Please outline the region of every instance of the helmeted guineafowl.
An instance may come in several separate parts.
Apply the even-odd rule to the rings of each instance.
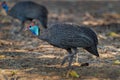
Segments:
[[[34,19],[38,19],[43,27],[43,28],[47,28],[47,23],[48,11],[46,7],[44,6],[31,1],[23,1],[17,2],[9,11],[9,8],[5,1],[3,3],[2,1],[2,6],[8,14],[9,15],[13,17],[14,18],[16,18],[20,20],[21,22],[21,29],[17,32],[21,32],[23,30],[25,21],[28,20],[32,21]]]
[[[65,57],[64,58],[62,62],[62,65],[67,61],[65,60],[69,58],[69,64],[68,66],[70,67],[73,60],[74,55],[77,53],[77,47],[79,47],[83,48],[92,54],[98,57],[99,57],[99,54],[97,49],[98,41],[96,33],[91,29],[89,27],[81,26],[75,24],[61,23],[63,24],[59,23],[55,23],[57,24],[53,24],[51,25],[43,31],[44,32],[39,34],[41,35],[38,35],[38,38],[42,40],[46,41],[50,44],[59,48],[61,48],[66,49],[69,54]],[[30,26],[30,27],[26,29],[28,29],[32,32],[35,32],[34,26]]]

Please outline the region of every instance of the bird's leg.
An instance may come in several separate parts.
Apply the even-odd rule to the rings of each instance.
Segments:
[[[70,52],[72,53],[69,54],[69,62],[68,69],[67,76],[71,74],[72,74],[76,73],[71,66],[74,56],[77,52],[77,48],[71,48],[74,50]],[[72,76],[74,75],[70,75]],[[77,76],[79,76],[78,74]],[[75,75],[76,75],[77,74],[75,74]]]
[[[10,31],[11,34],[14,34],[14,32],[16,29],[17,28],[13,26],[15,26],[15,22],[13,18],[12,20],[11,18],[12,28]]]
[[[24,27],[24,23],[26,22],[22,21],[21,24],[21,26],[19,27],[21,27],[19,31],[18,31],[14,33],[19,34],[22,30],[23,32]]]
[[[78,63],[78,54],[76,54],[76,58],[75,62]]]
[[[77,48],[72,48],[73,50],[72,54],[70,54],[69,64],[68,67],[70,68],[75,54],[77,53]]]
[[[17,32],[22,32],[24,28],[24,22],[25,24],[24,20],[21,24],[21,27],[19,31]]]
[[[75,62],[75,65],[79,66],[80,65],[79,62],[79,56],[80,55],[76,54]],[[76,53],[79,51],[77,49]]]
[[[62,61],[61,65],[65,65],[64,64],[68,58],[69,57],[70,57],[72,52],[71,49],[67,49],[68,53],[68,55],[64,57],[63,61]]]

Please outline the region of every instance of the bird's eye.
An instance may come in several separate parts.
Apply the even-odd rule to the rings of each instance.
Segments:
[[[31,26],[30,24],[29,28],[33,27]]]

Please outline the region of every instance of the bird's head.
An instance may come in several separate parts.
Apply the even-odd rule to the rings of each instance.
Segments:
[[[36,22],[35,21],[32,21],[26,28],[25,30],[28,30],[32,32],[35,36],[39,36],[40,32],[40,29],[38,25],[34,23]]]
[[[8,12],[9,8],[6,2],[7,1],[3,1],[0,6],[7,12]]]

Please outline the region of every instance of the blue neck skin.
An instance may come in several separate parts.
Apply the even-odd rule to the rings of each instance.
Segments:
[[[29,29],[34,35],[39,36],[40,32],[40,28],[36,25],[32,26],[29,26]]]
[[[2,3],[2,7],[7,13],[9,9],[9,8],[7,4],[6,3]]]

